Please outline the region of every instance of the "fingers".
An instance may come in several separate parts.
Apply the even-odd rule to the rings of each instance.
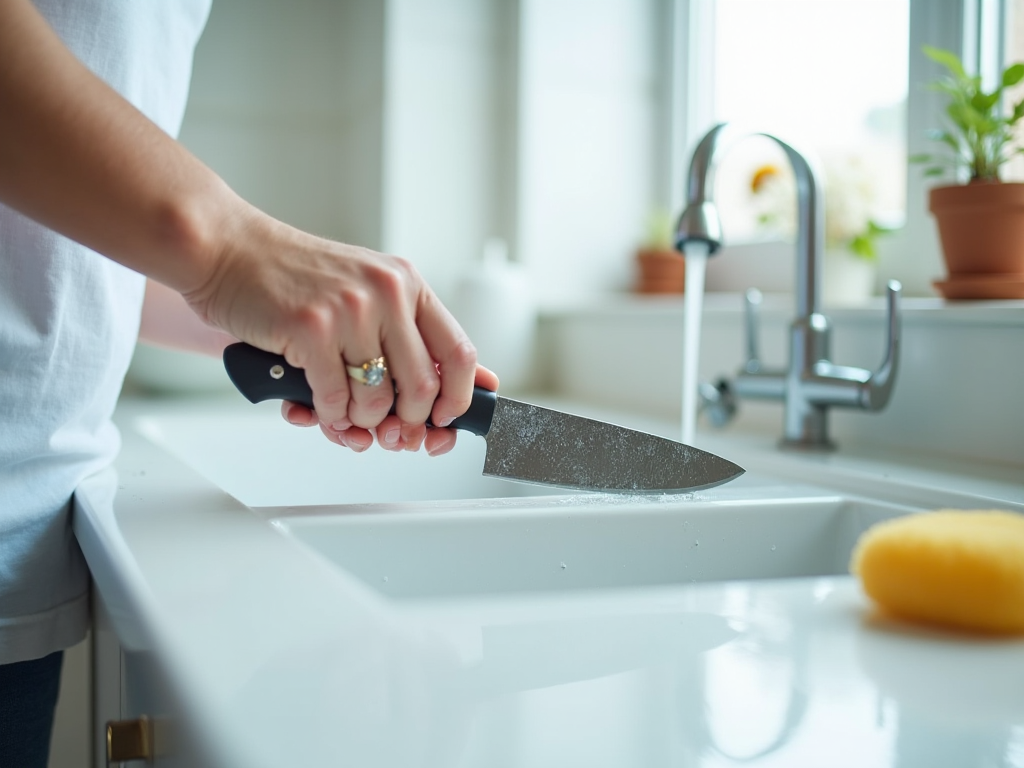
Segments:
[[[395,415],[388,415],[377,427],[375,431],[379,443],[384,450],[395,451],[400,451],[405,449],[405,443],[402,437],[402,421]]]
[[[349,448],[355,452],[360,453],[368,449],[373,444],[373,436],[369,431],[358,427],[351,427],[345,430],[335,430],[320,421],[320,428],[323,433],[330,441],[342,446]]]
[[[428,430],[424,440],[424,447],[428,454],[433,457],[445,454],[451,451],[454,447],[456,443],[456,430],[437,428]]]
[[[448,453],[455,447],[457,438],[457,430],[445,428],[435,428],[427,431],[423,444],[424,448],[430,456],[438,456]],[[499,380],[497,375],[492,371],[481,365],[476,365],[474,381],[475,385],[491,391],[497,391],[499,387]]]
[[[378,426],[375,431],[379,443],[384,450],[395,451],[418,451],[423,444],[425,438],[430,431],[422,424],[406,424],[397,416],[393,414],[386,417]]]
[[[424,442],[426,436],[430,431],[425,424],[404,424],[402,428],[402,439],[405,444],[405,450],[410,451],[418,451]]]
[[[304,369],[306,378],[313,392],[314,408],[321,422],[336,431],[344,431],[353,425],[348,416],[350,393],[349,380],[340,354],[324,349],[308,355],[308,359],[292,359],[286,350],[285,356],[291,364]]]
[[[333,442],[359,452],[366,451],[372,444],[372,437],[368,431],[355,427],[351,427],[345,430],[336,430],[320,422],[316,412],[302,405],[288,401],[282,401],[281,412],[284,419],[292,425],[302,427],[311,427],[319,425],[327,438]]]
[[[190,303],[210,321],[259,348],[283,354],[290,364],[303,369],[313,393],[314,412],[292,403],[282,406],[282,416],[291,423],[307,426],[320,422],[331,441],[359,450],[377,438],[387,449],[449,451],[455,434],[428,435],[424,423],[429,419],[440,428],[467,410],[477,374],[475,349],[461,328],[409,261],[310,236],[256,213],[234,238],[205,282],[190,294]],[[370,386],[351,379],[346,368],[384,355],[389,369],[380,385]],[[394,404],[395,416],[387,415]]]
[[[429,417],[440,388],[440,377],[433,360],[410,313],[408,320],[398,322],[390,329],[383,343],[389,361],[397,392],[396,413],[405,424],[424,424]]]
[[[388,414],[394,401],[394,390],[390,372],[385,371],[379,383],[364,383],[350,376],[349,381],[350,401],[348,407],[349,420],[355,425],[369,430],[377,427]],[[354,351],[350,348],[346,350],[346,366],[361,367],[364,363],[368,363],[384,356],[379,352]]]
[[[282,417],[289,423],[295,426],[306,427],[310,427],[315,426],[319,423],[319,419],[314,411],[300,404],[294,403],[290,401],[282,401],[281,408]]]
[[[499,378],[496,373],[485,367],[478,364],[476,367],[475,377],[474,381],[475,385],[494,392],[498,391],[500,384]]]
[[[440,379],[440,389],[431,409],[431,420],[439,427],[445,427],[454,419],[467,411],[471,401],[473,386],[477,372],[477,361],[476,350],[465,333],[452,316],[428,288],[424,293],[421,310],[417,319],[422,338],[436,366]]]

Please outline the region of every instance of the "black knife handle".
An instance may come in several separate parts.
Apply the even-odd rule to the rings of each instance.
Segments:
[[[250,402],[255,403],[273,399],[288,400],[313,409],[312,391],[306,379],[303,369],[289,365],[283,356],[267,352],[243,342],[228,345],[223,352],[224,365],[231,382]],[[476,386],[474,390],[470,407],[466,413],[456,418],[448,427],[483,436],[489,431],[495,408],[497,396],[495,392]],[[434,426],[428,419],[427,426]],[[393,405],[390,414],[396,412]]]
[[[273,399],[288,400],[313,409],[313,394],[302,369],[291,366],[283,356],[267,352],[246,343],[239,342],[227,346],[223,353],[223,362],[228,375],[235,387],[253,404]]]

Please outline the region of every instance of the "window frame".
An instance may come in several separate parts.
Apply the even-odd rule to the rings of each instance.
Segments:
[[[925,86],[942,74],[939,66],[921,54],[921,47],[926,44],[947,49],[961,56],[968,70],[981,73],[987,82],[994,82],[1005,61],[1011,5],[1007,0],[910,0],[908,91],[906,131],[908,155],[935,150],[927,134],[944,121],[945,104],[943,96]],[[662,173],[658,178],[660,203],[680,212],[684,203],[684,181],[692,149],[714,122],[713,78],[707,76],[714,63],[714,0],[662,0],[664,17],[663,71],[668,73],[663,84],[665,107],[661,128]],[[927,207],[928,188],[934,184],[925,180],[919,167],[911,165],[907,171],[907,210],[905,227],[880,244],[880,279],[899,279],[908,295],[933,296],[932,282],[944,273],[937,235]]]

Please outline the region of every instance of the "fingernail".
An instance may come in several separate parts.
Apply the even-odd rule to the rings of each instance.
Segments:
[[[455,417],[447,417],[440,422],[439,426],[443,428],[449,426],[455,419]]]
[[[366,441],[363,439],[352,436],[347,441],[349,448],[360,453],[368,449],[372,443],[372,440]]]
[[[394,445],[398,440],[401,434],[401,429],[396,427],[391,429],[387,431],[384,438],[384,442],[388,445]]]
[[[342,432],[352,427],[352,423],[346,418],[333,423],[329,425],[331,429],[337,432]]]

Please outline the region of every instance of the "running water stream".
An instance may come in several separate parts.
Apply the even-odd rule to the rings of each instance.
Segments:
[[[685,261],[684,332],[682,390],[682,442],[688,445],[694,445],[697,414],[699,406],[698,395],[698,370],[705,271],[709,248],[707,242],[697,241],[687,241],[684,246]]]

